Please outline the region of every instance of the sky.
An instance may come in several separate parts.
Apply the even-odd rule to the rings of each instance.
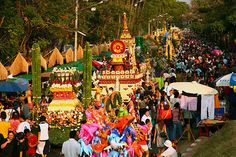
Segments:
[[[191,0],[177,0],[179,1],[188,2],[186,3],[190,4]]]

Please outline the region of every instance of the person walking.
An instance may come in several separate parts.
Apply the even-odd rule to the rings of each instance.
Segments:
[[[31,130],[29,122],[28,122],[26,117],[23,115],[21,115],[20,118],[20,123],[17,128],[16,133],[24,132],[25,129],[27,129]]]
[[[182,132],[182,126],[181,122],[182,116],[180,106],[180,104],[178,102],[174,104],[174,107],[172,112],[173,118],[173,140],[176,140],[177,129],[179,133],[179,136],[181,136]]]
[[[19,113],[16,111],[15,110],[12,114],[12,117],[9,122],[10,122],[11,127],[13,132],[16,133],[16,131],[20,123],[19,117]]]
[[[27,118],[31,117],[30,116],[30,111],[29,106],[27,102],[27,99],[25,99],[22,101],[22,105],[21,109],[23,113],[23,115]]]
[[[24,133],[22,132],[18,133],[16,135],[16,141],[15,152],[13,152],[17,154],[13,157],[26,157],[27,144],[27,140],[24,139]]]
[[[36,153],[36,147],[38,143],[38,139],[36,135],[32,133],[29,129],[25,129],[24,134],[25,132],[25,138],[26,138],[28,143],[28,147],[26,152],[26,156],[29,157],[35,157]]]
[[[81,147],[79,143],[76,140],[76,131],[70,131],[69,138],[68,140],[63,143],[62,147],[61,156],[64,157],[76,157],[80,156],[80,147]]]
[[[155,126],[154,135],[153,144],[156,144],[157,147],[159,152],[162,152],[164,147],[164,142],[167,138],[168,140],[168,135],[166,130],[166,126],[163,120],[161,119],[160,118],[157,122],[157,124]]]
[[[173,148],[172,143],[170,140],[166,140],[164,143],[164,145],[168,148],[162,153],[161,153],[160,157],[178,157],[176,150]]]
[[[42,156],[43,157],[47,157],[48,154],[50,150],[49,137],[49,125],[46,121],[46,117],[45,116],[41,116],[40,119],[39,128],[38,137],[38,141],[39,139],[36,151],[36,153]]]
[[[11,126],[9,122],[6,122],[6,118],[7,116],[5,111],[2,111],[1,114],[0,129],[0,134],[2,134],[4,138],[7,138],[8,134],[8,132],[11,128]]]

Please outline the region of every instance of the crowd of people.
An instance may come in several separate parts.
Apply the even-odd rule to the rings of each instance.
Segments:
[[[66,157],[74,157],[86,155],[102,156],[105,149],[106,151],[105,156],[127,156],[131,157],[136,155],[159,156],[177,157],[176,145],[180,137],[183,133],[183,130],[191,116],[191,126],[196,125],[199,121],[197,112],[191,112],[184,110],[180,107],[180,100],[181,94],[176,90],[172,89],[168,89],[168,84],[177,81],[194,81],[214,87],[214,83],[215,79],[229,72],[235,66],[236,62],[235,58],[231,55],[217,54],[211,53],[218,48],[214,45],[205,43],[188,35],[176,51],[177,55],[174,58],[161,73],[155,69],[155,60],[151,58],[152,75],[152,79],[144,82],[137,89],[133,89],[133,93],[130,95],[131,101],[127,104],[120,104],[108,111],[99,105],[99,109],[94,103],[91,103],[87,110],[74,111],[76,115],[69,113],[60,113],[59,118],[63,116],[67,118],[67,122],[76,124],[81,112],[85,112],[86,120],[82,125],[80,131],[71,130],[68,140],[63,143],[61,153]],[[25,103],[22,103],[20,112],[17,111],[18,106],[10,115],[9,120],[5,111],[1,111],[0,132],[0,156],[9,157],[33,157],[37,155],[46,157],[50,151],[49,134],[49,123],[53,120],[57,119],[58,113],[52,113],[40,116],[39,125],[35,126],[30,119],[30,110]],[[225,94],[222,89],[218,89],[220,94],[220,98],[224,98]],[[63,125],[65,119],[61,118],[62,121],[59,120],[55,122]],[[37,131],[33,131],[33,127],[37,129]]]
[[[9,121],[6,121],[7,115],[5,111],[1,111],[0,132],[0,156],[3,157],[35,157],[37,153],[40,156],[45,157],[48,155],[50,147],[49,142],[49,136],[48,132],[49,128],[49,124],[46,122],[46,118],[45,116],[41,116],[39,122],[40,122],[38,126],[37,127],[35,126],[31,123],[32,121],[24,116],[25,115],[20,115],[18,111],[14,111]],[[32,128],[36,129],[34,134],[32,131]],[[35,133],[38,131],[37,136]]]

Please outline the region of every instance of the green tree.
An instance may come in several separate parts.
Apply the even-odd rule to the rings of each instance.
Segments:
[[[2,62],[11,62],[11,60],[18,52],[22,52],[28,58],[30,58],[30,49],[34,43],[38,43],[43,54],[45,54],[55,47],[57,47],[61,50],[64,45],[69,44],[74,45],[75,19],[75,0],[0,0],[0,51]],[[85,1],[79,0],[79,7],[78,30],[85,33],[87,36],[86,40],[88,40],[94,44],[106,41],[111,41],[120,37],[122,29],[123,13],[126,12],[130,31],[132,32],[131,36],[143,35],[147,34],[147,24],[150,19],[157,18],[159,14],[167,13],[171,16],[173,16],[173,23],[180,24],[180,15],[185,12],[187,8],[187,4],[173,0],[145,0],[141,1],[137,0],[113,0],[105,1],[101,5],[100,0],[93,0]],[[79,35],[79,43],[85,44],[83,36]],[[95,6],[97,11],[93,12],[90,9]],[[234,20],[234,15],[228,18],[230,21]]]
[[[210,41],[218,43],[222,48],[230,50],[232,47],[234,43],[233,42],[236,37],[236,32],[235,28],[236,24],[236,1],[232,0],[192,0],[192,23],[191,28],[200,35],[204,37]]]

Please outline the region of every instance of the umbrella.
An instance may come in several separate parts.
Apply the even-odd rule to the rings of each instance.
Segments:
[[[219,56],[223,54],[224,53],[220,50],[216,49],[211,52],[212,55]]]
[[[219,78],[214,82],[216,82],[216,86],[236,86],[236,73],[232,72],[232,73],[225,75]]]
[[[195,94],[206,95],[217,94],[218,92],[217,90],[208,86],[198,83],[194,81],[192,82],[175,82],[170,84],[170,85],[168,86],[172,88],[183,92],[183,91],[187,93]]]
[[[1,81],[0,84],[0,92],[15,92],[26,91],[28,88],[28,81],[25,79],[20,78],[12,80]]]

